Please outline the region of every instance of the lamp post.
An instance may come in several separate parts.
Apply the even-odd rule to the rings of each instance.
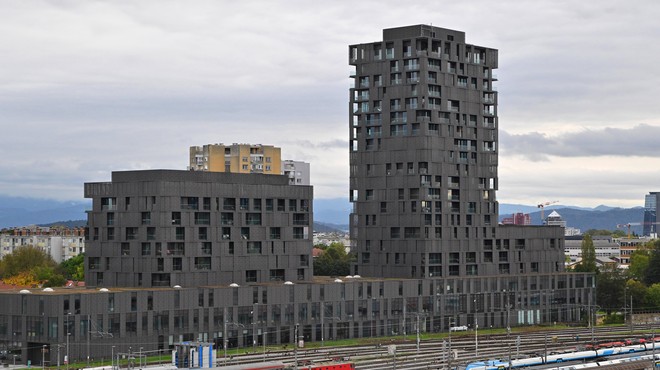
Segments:
[[[43,345],[42,350],[42,370],[46,369],[45,368],[45,361],[46,345]]]
[[[69,327],[70,329],[69,322],[69,318],[71,314],[71,312],[67,312],[66,329],[66,352],[65,361],[66,369],[68,370],[69,368],[69,364],[70,360],[69,355],[69,338],[70,334]]]
[[[254,303],[253,305],[252,326],[252,335],[253,347],[253,351],[256,352],[257,335],[256,330],[257,319],[258,315],[257,308],[258,303]]]
[[[473,302],[474,304],[474,316],[475,336],[475,358],[478,358],[478,328],[477,309],[477,298],[475,298]]]
[[[299,324],[297,323],[295,324],[294,335],[294,354],[295,362],[294,369],[297,370],[298,370],[298,358],[297,354],[298,340],[298,332]]]
[[[114,370],[115,368],[114,356],[114,352],[115,346],[112,346],[111,363],[111,368]]]

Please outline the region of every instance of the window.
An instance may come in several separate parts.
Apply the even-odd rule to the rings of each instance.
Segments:
[[[294,227],[293,230],[293,238],[296,239],[307,239],[306,230],[308,228],[304,227]]]
[[[224,198],[223,201],[223,209],[226,210],[235,210],[236,206],[235,198]]]
[[[210,242],[202,242],[201,245],[201,253],[207,255],[211,255],[212,253],[212,243]]]
[[[126,230],[126,240],[133,240],[137,238],[138,230],[138,228],[136,227],[127,227]]]
[[[114,240],[114,228],[112,227],[108,227],[107,230],[107,240]]]
[[[273,199],[266,199],[266,211],[273,211],[274,207],[274,204]]]
[[[281,239],[281,231],[280,227],[271,227],[270,230],[270,239]]]
[[[262,253],[261,242],[257,241],[247,242],[247,253],[250,254],[260,254]]]
[[[256,211],[261,211],[262,209],[262,204],[261,199],[253,199],[253,210]]]
[[[391,227],[390,233],[391,235],[389,236],[393,239],[400,238],[400,228],[398,227]]]
[[[493,252],[484,252],[484,261],[482,262],[493,262]]]
[[[240,204],[239,209],[242,210],[248,210],[249,208],[249,199],[247,198],[240,198]]]
[[[173,258],[172,262],[173,270],[176,271],[181,271],[182,269],[182,258],[176,257],[178,258]]]
[[[195,269],[200,270],[210,270],[211,268],[211,257],[195,257]]]
[[[208,231],[207,227],[200,227],[198,231],[198,239],[203,240],[207,240],[208,238]]]
[[[460,263],[460,254],[457,252],[453,252],[449,253],[449,263]]]
[[[114,213],[110,212],[106,214],[106,225],[109,226],[113,226],[114,224]]]
[[[246,216],[246,224],[249,225],[261,225],[261,214],[259,213],[247,213]]]
[[[174,225],[181,225],[181,212],[172,212],[171,221],[173,226]]]
[[[234,215],[233,213],[223,212],[221,214],[221,224],[224,225],[233,225]]]
[[[146,243],[146,242],[141,244],[141,255],[143,256],[147,256],[151,255],[151,243]]]
[[[195,217],[194,221],[196,225],[210,225],[210,213],[208,212],[195,212]]]
[[[245,240],[249,240],[250,238],[250,231],[249,227],[242,227],[241,230],[241,239]]]
[[[141,216],[142,220],[142,225],[149,225],[151,222],[151,213],[149,212],[142,212]]]
[[[248,270],[244,273],[246,274],[245,277],[246,282],[257,282],[257,270]]]
[[[184,240],[185,238],[185,228],[183,227],[177,227],[175,232],[175,236],[176,240]]]
[[[199,207],[199,199],[196,197],[181,197],[181,200],[180,205],[182,210],[197,210]]]

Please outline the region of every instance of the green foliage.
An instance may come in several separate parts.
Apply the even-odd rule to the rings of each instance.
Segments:
[[[603,324],[607,325],[616,324],[620,324],[624,323],[624,319],[623,315],[619,314],[609,314],[605,316],[603,320]]]
[[[0,261],[0,278],[11,284],[26,285],[33,285],[40,284],[46,286],[62,286],[65,282],[64,277],[56,271],[57,265],[50,256],[39,248],[31,246],[25,246],[17,249],[12,253],[5,256]]]
[[[626,298],[626,306],[629,306],[630,302],[630,297],[632,294],[633,302],[633,307],[647,307],[646,295],[647,297],[647,288],[641,281],[633,280],[628,280],[626,284],[627,289]]]
[[[648,287],[656,283],[660,283],[660,240],[656,240],[653,244],[647,269],[644,277],[644,281]]]
[[[597,303],[606,311],[608,315],[622,307],[624,291],[626,283],[625,277],[621,270],[615,266],[604,266],[596,278],[597,290]]]
[[[631,254],[628,272],[629,277],[636,280],[641,281],[645,280],[646,273],[650,262],[650,250],[646,248],[639,248]]]
[[[585,234],[582,241],[581,248],[581,256],[582,260],[575,268],[575,272],[597,272],[596,258],[596,254],[595,249],[592,238],[590,234]]]
[[[80,254],[60,263],[60,267],[66,278],[73,280],[80,281],[84,280],[84,254]]]
[[[350,265],[353,260],[352,255],[346,253],[344,245],[340,243],[333,243],[329,246],[316,246],[321,247],[324,251],[320,256],[314,259],[314,274],[320,276],[344,276],[350,274]]]
[[[585,236],[588,235],[591,237],[598,235],[599,236],[610,236],[614,233],[613,232],[609,230],[599,229],[588,229],[584,234]]]
[[[648,303],[648,306],[653,307],[655,308],[660,307],[660,283],[655,283],[648,288],[647,292],[646,299]]]
[[[36,267],[48,266],[53,268],[57,265],[50,256],[39,248],[30,245],[18,248],[14,252],[4,256],[0,262],[0,278],[5,278],[14,276],[26,271],[29,271]]]

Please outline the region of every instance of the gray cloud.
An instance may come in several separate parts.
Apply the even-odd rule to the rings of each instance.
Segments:
[[[527,160],[516,162],[518,173],[501,169],[501,193],[511,199],[522,195],[544,199],[542,186],[527,186],[514,177],[521,172],[538,180],[533,171],[543,162],[544,174],[561,181],[567,174],[555,158],[571,158],[592,165],[594,155],[658,154],[648,133],[634,139],[641,122],[660,127],[660,104],[656,104],[660,74],[654,73],[660,50],[652,47],[660,36],[660,1],[641,0],[633,6],[614,0],[575,2],[544,0],[524,4],[513,0],[456,2],[433,8],[424,3],[410,5],[405,13],[390,11],[402,2],[391,0],[351,2],[341,0],[324,3],[321,11],[316,3],[303,0],[233,2],[222,0],[201,0],[194,3],[149,0],[132,2],[34,0],[29,2],[0,2],[0,50],[2,69],[0,76],[0,122],[4,134],[0,152],[0,194],[80,200],[83,181],[108,181],[112,170],[150,168],[186,168],[187,146],[215,142],[245,142],[281,145],[284,157],[311,161],[316,197],[346,197],[348,186],[347,116],[349,84],[348,45],[380,40],[383,28],[422,23],[466,31],[467,42],[500,49],[499,89],[502,164],[508,154]],[[587,202],[599,195],[578,189],[575,196]],[[632,176],[640,190],[649,186],[647,176]],[[610,177],[627,176],[617,168],[610,168]],[[613,141],[616,136],[631,138],[625,145]],[[575,127],[584,127],[583,132],[568,134]]]
[[[607,127],[600,129],[586,129],[576,132],[562,133],[555,135],[542,134],[537,132],[522,134],[510,134],[505,131],[500,131],[500,147],[503,155],[518,155],[523,156],[532,161],[549,161],[549,156],[568,157],[592,157],[611,156],[660,157],[660,145],[657,144],[660,137],[660,126],[653,126],[645,124],[640,124],[630,128],[619,128]]]

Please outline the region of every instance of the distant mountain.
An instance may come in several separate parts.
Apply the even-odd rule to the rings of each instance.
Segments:
[[[45,224],[54,222],[60,220],[77,220],[86,219],[86,210],[91,208],[91,202],[87,201],[58,201],[54,200],[4,196],[0,196],[0,228],[15,227],[25,226],[35,224]]]
[[[347,198],[327,198],[325,199],[314,199],[313,205],[314,209],[314,220],[322,223],[340,225],[347,225],[349,222],[349,216],[351,212],[352,205]]]
[[[324,223],[315,221],[314,224],[313,228],[314,232],[318,232],[333,233],[331,232],[339,233],[343,233],[348,232],[348,225],[340,225]]]
[[[591,229],[617,230],[617,225],[643,221],[643,213],[644,211],[642,207],[628,208],[617,208],[604,206],[600,206],[595,209],[588,209],[568,208],[568,207],[552,209],[545,209],[544,216],[547,217],[550,212],[555,211],[561,215],[562,219],[567,222],[567,226],[578,228],[584,231]],[[533,225],[541,225],[541,212],[537,210],[536,212],[529,212]],[[641,227],[637,226],[630,229],[635,232],[641,233]],[[500,222],[503,217],[510,217],[510,214],[504,214],[500,213]]]
[[[63,226],[68,228],[81,227],[85,227],[87,223],[87,222],[86,218],[85,220],[78,220],[58,221],[46,224],[39,224],[38,226],[48,227],[59,226]]]
[[[0,228],[33,225],[43,225],[68,223],[75,226],[83,226],[87,217],[85,211],[91,208],[91,201],[59,201],[44,199],[0,196]],[[601,229],[614,230],[618,224],[623,224],[643,221],[643,208],[639,207],[627,209],[617,208],[601,205],[595,208],[590,208],[556,205],[545,207],[544,212],[546,216],[555,209],[567,222],[568,226],[579,228],[584,231],[591,229]],[[347,198],[314,199],[314,229],[320,231],[332,229],[341,230],[348,230],[349,217],[352,207]],[[534,205],[508,204],[502,202],[499,206],[500,222],[503,217],[508,217],[517,212],[529,213],[532,219],[532,223],[537,225],[541,224],[540,210]],[[633,227],[632,231],[640,233],[641,227]]]

